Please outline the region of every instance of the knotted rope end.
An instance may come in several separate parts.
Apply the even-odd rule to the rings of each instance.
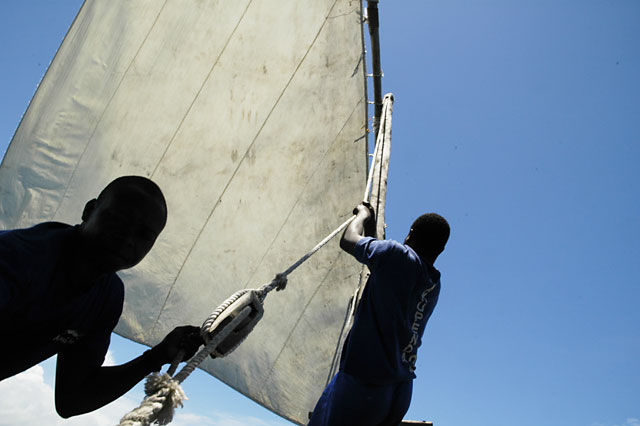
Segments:
[[[138,408],[133,410],[122,418],[120,422],[120,426],[130,425],[145,426],[155,423],[161,425],[168,425],[173,419],[175,408],[184,406],[182,401],[188,399],[187,398],[179,383],[171,378],[167,373],[153,373],[148,376],[145,385],[145,394],[147,395]]]
[[[286,275],[282,273],[277,273],[273,281],[275,283],[276,287],[276,291],[281,291],[285,289],[288,281]]]

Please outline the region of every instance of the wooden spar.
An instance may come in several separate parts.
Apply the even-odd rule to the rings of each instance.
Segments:
[[[385,110],[384,113],[384,121],[381,125],[376,144],[381,144],[378,150],[378,156],[373,163],[373,183],[371,191],[370,202],[376,213],[376,233],[375,237],[378,239],[385,239],[385,206],[390,154],[390,147],[393,101],[393,94],[386,94],[384,101]],[[356,299],[357,300],[356,307],[359,302],[367,280],[371,273],[365,265],[362,271]],[[350,318],[349,325],[350,325],[353,318]],[[352,314],[355,315],[355,310],[354,308]]]
[[[367,0],[367,22],[370,36],[372,60],[372,71],[374,94],[374,114],[373,123],[374,137],[377,141],[378,132],[380,124],[380,119],[382,111],[382,91],[381,82],[382,76],[380,56],[379,29],[378,0]]]

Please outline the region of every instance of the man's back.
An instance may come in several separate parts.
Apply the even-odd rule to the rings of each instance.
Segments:
[[[385,384],[415,379],[414,369],[417,352],[425,326],[437,302],[440,289],[439,272],[430,265],[425,265],[411,247],[391,240],[378,240],[368,237],[360,240],[355,246],[354,255],[356,259],[370,268],[371,274],[364,290],[352,329],[343,349],[341,368],[348,373],[360,378],[368,383]]]
[[[85,290],[76,294],[66,292],[69,276],[68,265],[74,264],[64,257],[69,255],[69,245],[73,243],[76,230],[71,226],[59,223],[42,223],[31,228],[0,232],[0,336],[13,349],[0,354],[0,379],[16,374],[61,351],[71,348],[82,351],[83,356],[94,358],[95,363],[101,364],[109,344],[110,334],[121,313],[124,295],[124,286],[116,274],[103,276]]]
[[[425,327],[438,299],[440,288],[440,274],[432,265],[443,249],[449,235],[449,225],[441,216],[434,214],[421,215],[413,224],[403,244],[388,240],[380,241],[364,235],[372,235],[375,214],[369,203],[361,203],[353,212],[357,215],[346,228],[340,241],[340,247],[359,261],[369,266],[371,273],[356,313],[353,326],[343,348],[340,370],[326,387],[316,405],[308,426],[350,426],[356,424],[366,426],[397,426],[410,406],[417,350]]]

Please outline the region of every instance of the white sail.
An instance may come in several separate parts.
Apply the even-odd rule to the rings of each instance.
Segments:
[[[135,174],[148,176],[160,185],[168,201],[169,222],[149,255],[139,266],[121,273],[126,286],[125,310],[116,331],[126,337],[152,346],[177,324],[199,324],[219,303],[238,289],[258,287],[287,267],[345,219],[362,197],[366,167],[366,94],[364,76],[361,1],[346,0],[238,0],[230,1],[166,0],[109,1],[87,0],[67,35],[20,124],[0,168],[0,227],[23,227],[50,220],[78,224],[84,203],[116,176]],[[205,361],[204,369],[265,407],[297,423],[304,423],[326,382],[350,296],[358,282],[359,266],[334,244],[324,248],[289,277],[289,288],[266,298],[264,318],[247,340],[227,358]]]

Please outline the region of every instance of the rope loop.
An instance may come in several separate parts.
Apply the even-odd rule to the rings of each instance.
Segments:
[[[210,339],[208,334],[212,331],[211,327],[218,317],[221,314],[231,305],[249,290],[245,289],[238,291],[231,296],[227,299],[221,304],[211,313],[203,323],[201,327],[200,333],[203,338],[207,343]]]
[[[211,354],[215,358],[220,358],[228,355],[242,343],[257,324],[264,314],[262,302],[256,290],[242,290],[235,294],[240,296],[236,298],[219,313],[214,318],[213,314],[202,326],[201,334],[207,324],[206,333],[202,335],[206,343],[212,340],[218,335],[222,333],[226,334]],[[233,322],[235,326],[229,326]]]

